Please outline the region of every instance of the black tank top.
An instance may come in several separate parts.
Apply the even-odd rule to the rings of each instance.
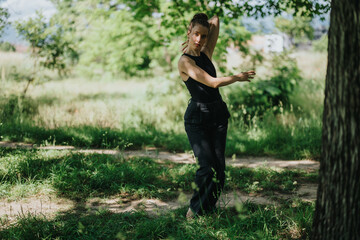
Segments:
[[[222,100],[220,93],[218,88],[212,88],[201,83],[189,77],[187,81],[185,81],[186,86],[190,93],[192,100],[196,102],[208,103]],[[201,52],[200,51],[200,56],[193,56],[185,53],[182,55],[185,55],[189,57],[195,61],[197,66],[198,66],[208,73],[211,77],[216,77],[216,71],[214,66],[210,59],[209,59],[205,53]]]

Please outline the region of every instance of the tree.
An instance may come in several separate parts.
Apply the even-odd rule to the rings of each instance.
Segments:
[[[80,46],[82,53],[81,63],[88,66],[92,66],[92,69],[102,72],[109,72],[115,74],[124,73],[131,76],[138,75],[141,70],[148,69],[152,59],[152,53],[159,44],[157,40],[156,26],[152,17],[145,16],[143,21],[136,21],[131,14],[126,9],[112,12],[109,17],[100,12],[96,21],[91,21],[91,27],[85,30],[87,33]]]
[[[129,0],[51,0],[57,9],[57,13],[52,18],[56,24],[66,31],[72,31],[75,38],[72,45],[76,47],[75,51],[79,53],[81,67],[87,71],[108,72],[115,74],[122,73],[129,75],[135,75],[155,66],[168,66],[167,69],[172,70],[173,61],[180,55],[179,47],[186,37],[187,24],[194,13],[201,11],[206,13],[210,16],[218,15],[222,21],[221,37],[218,42],[218,47],[222,51],[215,51],[214,60],[218,64],[220,71],[226,71],[222,64],[226,54],[226,48],[232,43],[246,54],[247,48],[243,43],[251,37],[249,32],[240,24],[240,17],[244,15],[261,17],[269,14],[277,15],[289,8],[301,15],[310,17],[327,11],[329,6],[327,0],[317,3],[309,0],[261,1],[250,4],[245,1],[219,0]]]
[[[296,16],[291,19],[289,19],[282,17],[277,17],[275,20],[275,25],[277,29],[286,34],[290,37],[292,44],[297,44],[301,42],[303,42],[308,39],[312,40],[314,36],[314,30],[310,23],[311,23],[311,17],[306,17]]]
[[[60,76],[65,75],[69,70],[70,66],[78,60],[78,55],[73,44],[72,40],[66,37],[69,31],[68,31],[52,19],[48,24],[40,12],[38,12],[36,17],[23,22],[16,22],[16,28],[20,35],[24,36],[29,42],[32,50],[32,54],[39,61],[40,65],[48,69],[57,70]]]
[[[332,0],[331,7],[328,52],[328,62],[326,78],[325,94],[323,118],[322,149],[322,155],[319,175],[320,179],[313,225],[313,239],[337,240],[342,239],[360,239],[360,124],[360,50],[360,2],[356,0]]]
[[[0,7],[0,37],[3,32],[3,30],[8,23],[8,19],[10,15],[9,14],[8,10],[5,8]],[[2,0],[0,0],[0,3],[4,1]]]

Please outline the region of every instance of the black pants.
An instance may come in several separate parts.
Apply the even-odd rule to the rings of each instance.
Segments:
[[[225,178],[225,148],[229,114],[225,103],[219,103],[221,107],[215,107],[211,104],[196,103],[191,102],[188,107],[187,113],[191,113],[190,115],[185,113],[185,129],[192,149],[199,165],[195,178],[195,186],[194,193],[190,202],[190,207],[194,213],[200,215],[214,210],[217,201],[224,186]],[[195,104],[197,107],[190,106]]]

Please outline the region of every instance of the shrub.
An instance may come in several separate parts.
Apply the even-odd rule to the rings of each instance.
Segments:
[[[272,62],[274,71],[274,75],[268,79],[249,83],[246,88],[238,87],[233,89],[228,95],[230,108],[235,113],[233,117],[238,118],[242,118],[247,122],[256,115],[260,117],[268,110],[276,106],[274,109],[275,113],[281,111],[282,107],[288,108],[290,104],[289,100],[290,96],[298,85],[298,83],[301,79],[300,73],[295,60],[285,55],[281,55],[279,56],[275,56]],[[280,105],[280,108],[276,107]]]
[[[16,48],[11,43],[7,42],[0,42],[0,51],[7,52],[15,52],[16,50]]]

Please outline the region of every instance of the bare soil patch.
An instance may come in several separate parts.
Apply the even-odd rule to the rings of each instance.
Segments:
[[[74,202],[70,200],[61,198],[54,196],[31,196],[33,197],[26,198],[16,201],[0,200],[0,215],[2,227],[0,223],[0,229],[6,226],[11,223],[16,222],[17,218],[25,217],[29,215],[34,216],[40,215],[44,215],[48,218],[52,218],[59,212],[63,211],[67,211],[74,207]]]

